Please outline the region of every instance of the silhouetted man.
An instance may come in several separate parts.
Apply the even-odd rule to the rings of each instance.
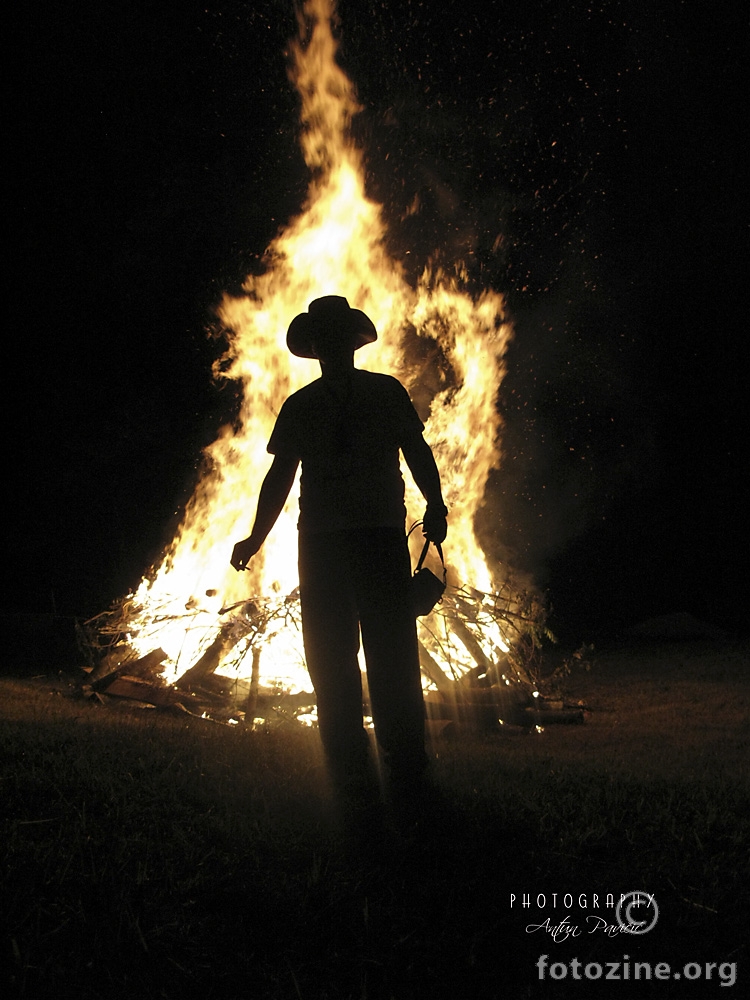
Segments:
[[[346,802],[352,806],[374,794],[368,740],[363,725],[361,676],[357,658],[361,628],[373,722],[394,798],[407,798],[419,787],[427,761],[424,748],[424,714],[415,618],[409,599],[411,568],[405,533],[404,485],[398,460],[401,451],[427,504],[423,528],[426,538],[441,543],[446,535],[446,515],[436,463],[422,434],[423,426],[403,386],[392,376],[354,369],[354,351],[378,338],[371,320],[341,297],[327,296],[311,301],[308,312],[298,315],[289,326],[286,343],[293,354],[319,360],[322,376],[289,397],[282,407],[267,447],[274,459],[261,487],[252,534],[234,546],[231,564],[243,570],[262,544],[284,506],[300,461],[302,466],[299,508],[299,577],[304,646],[308,669],[315,689],[321,738],[333,781]]]

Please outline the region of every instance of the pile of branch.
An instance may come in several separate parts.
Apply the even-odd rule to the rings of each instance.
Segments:
[[[544,639],[555,641],[546,626],[546,609],[536,594],[516,591],[508,585],[498,593],[488,594],[472,588],[448,588],[440,604],[429,618],[420,622],[419,633],[420,666],[435,688],[425,693],[428,717],[437,720],[448,720],[484,730],[496,728],[500,724],[526,727],[541,727],[554,723],[583,723],[583,708],[566,705],[556,693],[545,697],[544,690],[551,687],[550,680],[542,675],[542,646]]]
[[[168,709],[218,721],[252,721],[259,717],[290,721],[315,706],[315,695],[309,692],[292,693],[260,684],[262,645],[284,628],[299,627],[298,591],[279,601],[243,601],[221,609],[218,628],[214,618],[208,626],[197,626],[204,612],[192,601],[186,606],[184,614],[154,612],[146,629],[137,630],[140,641],[145,633],[153,635],[156,642],[165,623],[179,621],[185,628],[204,627],[208,637],[200,656],[174,683],[168,684],[163,677],[166,654],[159,646],[140,658],[132,651],[133,621],[142,616],[142,609],[134,608],[130,598],[82,625],[81,645],[88,650],[93,663],[82,689],[84,695],[103,703],[122,699],[137,707]],[[252,659],[250,680],[241,675],[246,657]]]
[[[496,728],[499,723],[532,727],[557,722],[583,722],[583,712],[541,692],[541,645],[550,635],[545,623],[545,607],[534,594],[516,593],[509,585],[504,591],[491,595],[469,588],[448,588],[434,613],[419,622],[419,651],[421,668],[429,683],[426,698],[428,718],[438,723],[456,723],[482,729]],[[91,645],[98,647],[97,663],[84,686],[84,694],[101,700],[123,698],[144,707],[166,708],[212,718],[253,720],[274,717],[292,721],[316,703],[311,691],[295,694],[261,686],[262,646],[282,629],[300,627],[299,596],[296,590],[281,600],[250,599],[221,609],[219,623],[212,619],[200,657],[171,685],[161,678],[166,654],[158,645],[145,656],[135,658],[129,641],[136,610],[125,603],[87,623]],[[148,624],[156,642],[163,622],[178,619],[189,629],[201,612],[192,602],[181,615],[153,613]]]

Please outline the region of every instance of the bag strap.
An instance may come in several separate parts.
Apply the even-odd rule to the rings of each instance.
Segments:
[[[441,543],[436,542],[432,543],[430,539],[426,539],[416,568],[415,573],[419,572],[421,570],[428,551],[430,544],[434,544],[440,558],[443,569],[443,582],[446,581],[447,572],[444,560]]]

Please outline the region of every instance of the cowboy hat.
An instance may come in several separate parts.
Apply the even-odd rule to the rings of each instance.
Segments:
[[[344,296],[328,295],[313,300],[308,307],[308,312],[301,313],[292,320],[287,333],[287,346],[291,353],[299,357],[312,358],[318,357],[313,350],[313,339],[316,332],[321,331],[353,337],[355,350],[377,339],[377,333],[371,320],[360,310],[351,308]]]

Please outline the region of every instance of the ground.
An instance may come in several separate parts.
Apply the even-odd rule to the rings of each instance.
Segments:
[[[596,974],[628,977],[627,996],[709,996],[723,985],[741,985],[749,970],[745,931],[750,833],[750,649],[746,641],[703,641],[616,645],[595,653],[590,670],[574,671],[564,683],[566,701],[585,706],[584,724],[548,726],[542,733],[507,727],[489,735],[458,731],[433,743],[435,795],[416,826],[369,842],[353,842],[336,826],[314,732],[292,729],[261,733],[153,711],[96,707],[79,698],[73,674],[0,679],[0,776],[8,812],[3,820],[2,961],[13,995],[28,997],[172,998],[198,989],[205,998],[472,998],[607,995]],[[658,921],[647,934],[623,934],[611,904],[634,890],[654,895]]]

